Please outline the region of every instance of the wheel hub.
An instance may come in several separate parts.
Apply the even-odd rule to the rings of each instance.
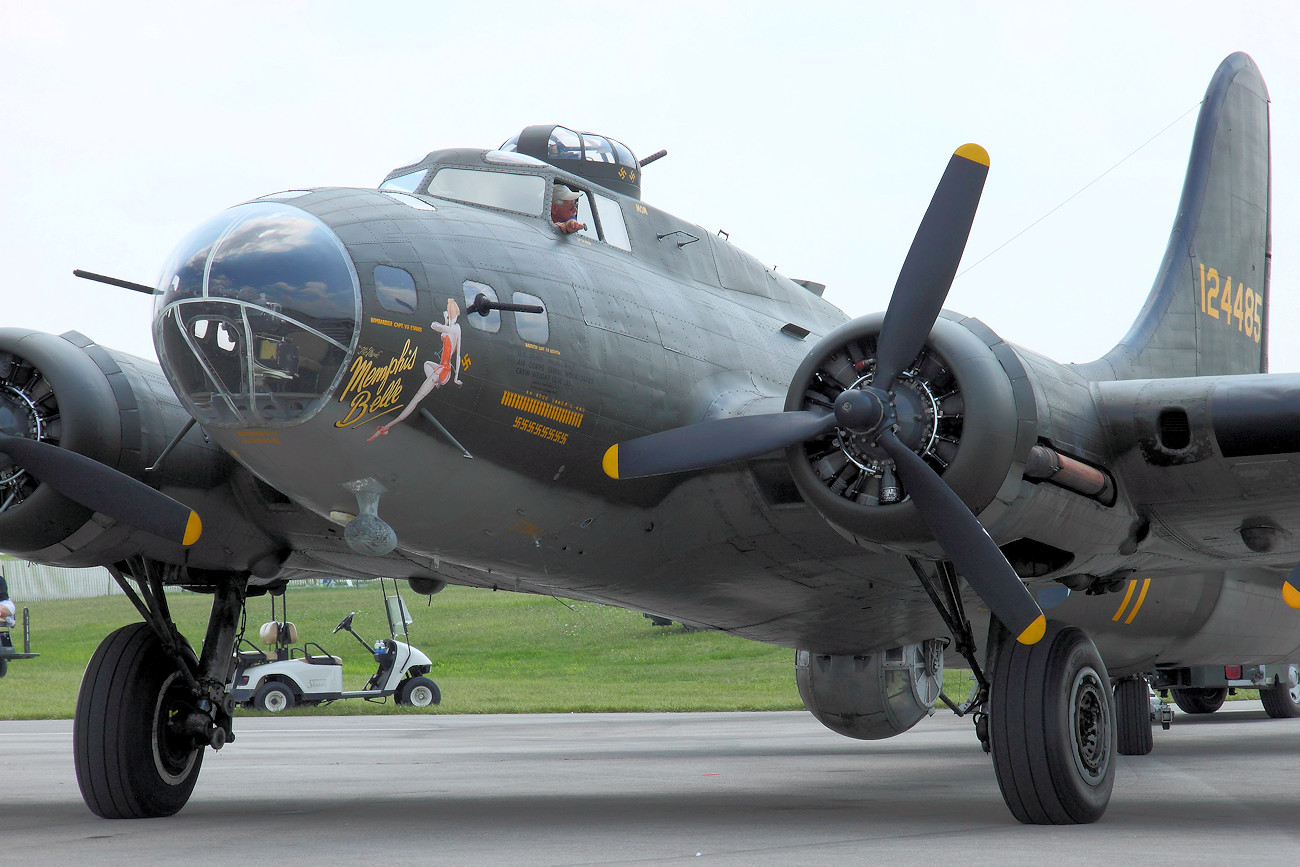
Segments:
[[[155,709],[152,739],[155,765],[159,775],[174,786],[185,780],[196,759],[197,747],[184,722],[194,708],[193,697],[178,671],[168,677],[159,691]]]
[[[1090,667],[1081,670],[1076,676],[1070,695],[1069,717],[1074,758],[1077,769],[1088,781],[1100,781],[1104,776],[1110,759],[1110,725],[1101,677]]]

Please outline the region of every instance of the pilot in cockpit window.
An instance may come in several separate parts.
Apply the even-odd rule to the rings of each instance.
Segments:
[[[553,185],[551,211],[551,217],[557,229],[564,233],[569,234],[587,229],[586,224],[577,221],[578,203],[581,193],[573,190],[565,184],[557,183]]]

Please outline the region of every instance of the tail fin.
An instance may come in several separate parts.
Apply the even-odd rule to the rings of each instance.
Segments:
[[[1095,378],[1133,379],[1257,373],[1267,370],[1267,336],[1271,241],[1270,218],[1270,151],[1267,89],[1251,57],[1239,52],[1228,56],[1214,73],[1200,111],[1178,212],[1158,276],[1135,324],[1114,349],[1088,367]]]

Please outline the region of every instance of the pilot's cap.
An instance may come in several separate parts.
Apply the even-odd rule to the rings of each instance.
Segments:
[[[562,184],[553,184],[553,189],[552,200],[553,204],[558,204],[564,202],[574,201],[580,198],[581,193],[573,190],[567,186]]]

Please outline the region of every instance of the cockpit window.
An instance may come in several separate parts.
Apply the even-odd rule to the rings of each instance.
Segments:
[[[600,220],[600,225],[606,242],[621,249],[630,251],[631,246],[627,229],[619,203],[611,197],[594,193]]]
[[[593,215],[590,195],[586,190],[578,200],[578,221],[587,227],[578,231],[576,234],[595,240],[599,238],[596,221]]]
[[[541,160],[531,156],[517,152],[512,148],[492,151],[484,154],[485,162],[501,165],[521,165],[543,167],[547,164]],[[517,143],[517,135],[515,140]]]
[[[547,190],[546,180],[542,176],[448,167],[440,169],[429,184],[428,194],[437,197],[502,209],[535,216],[541,213]]]
[[[426,170],[418,170],[386,180],[380,185],[379,190],[395,190],[405,192],[415,192],[422,182],[426,174]]]

